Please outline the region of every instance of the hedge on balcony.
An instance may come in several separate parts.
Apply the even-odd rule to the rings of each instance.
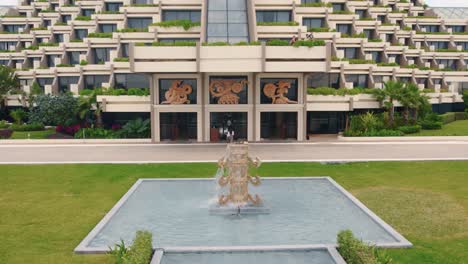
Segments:
[[[148,28],[126,28],[124,29],[118,30],[117,32],[125,33],[138,32],[148,32]]]
[[[305,46],[306,47],[325,46],[325,41],[321,40],[298,40],[292,44],[292,46],[297,47]],[[290,42],[287,40],[273,39],[266,42],[267,47],[268,46],[291,46]]]
[[[194,41],[176,41],[174,42],[154,42],[149,45],[150,46],[196,46],[196,42]],[[137,43],[134,45],[139,46],[147,46],[147,44],[145,43]]]
[[[373,94],[374,90],[374,89],[365,88],[361,88],[357,87],[352,89],[342,88],[337,89],[328,87],[320,87],[316,88],[308,88],[306,92],[310,95],[326,95],[343,96],[348,95],[369,94]]]
[[[316,27],[312,28],[308,28],[308,32],[334,32],[334,31],[327,27]]]
[[[261,45],[261,42],[259,41],[254,41],[252,42],[240,42],[236,43],[220,42],[214,42],[206,43],[206,42],[201,45],[206,46],[257,46]]]
[[[119,57],[120,58],[116,58],[115,57],[114,62],[129,62],[129,58]]]
[[[260,26],[298,26],[299,24],[298,22],[294,21],[287,21],[283,22],[257,22],[257,25]]]
[[[201,25],[201,23],[199,22],[193,22],[189,20],[171,20],[169,21],[163,21],[155,23],[152,23],[151,26],[170,27],[182,27],[185,29],[183,30],[188,30],[193,27],[197,27]]]
[[[74,19],[80,21],[90,21],[91,19],[91,17],[89,16],[78,16]]]
[[[332,7],[332,4],[331,3],[327,3],[320,2],[316,3],[304,3],[299,6],[301,7]]]
[[[88,38],[112,38],[112,34],[111,32],[109,33],[92,33],[88,34]]]
[[[82,96],[88,96],[94,93],[96,95],[106,95],[117,96],[121,95],[138,96],[149,96],[150,92],[148,88],[137,88],[121,89],[107,88],[109,89],[98,88],[93,89],[85,89],[81,90],[79,94]]]

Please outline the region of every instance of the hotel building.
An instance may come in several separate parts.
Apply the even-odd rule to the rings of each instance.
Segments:
[[[349,113],[381,109],[382,105],[369,94],[359,93],[353,95],[333,96],[314,93],[313,89],[322,87],[354,89],[365,88],[380,89],[385,81],[396,80],[417,84],[429,97],[434,110],[438,112],[457,111],[463,107],[460,92],[468,87],[468,11],[462,9],[430,8],[418,0],[118,0],[21,0],[18,7],[2,9],[0,21],[0,64],[15,68],[23,89],[27,94],[36,82],[45,93],[71,92],[78,96],[82,90],[100,87],[118,89],[148,89],[148,96],[122,95],[103,95],[98,97],[107,125],[139,117],[151,118],[153,142],[182,141],[215,142],[224,140],[227,127],[233,128],[236,138],[252,141],[275,140],[306,140],[309,135],[337,133],[343,130]],[[288,44],[293,38],[314,40],[310,46]],[[6,103],[11,107],[22,106],[17,95],[11,95]]]

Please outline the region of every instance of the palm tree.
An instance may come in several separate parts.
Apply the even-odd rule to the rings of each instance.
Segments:
[[[400,99],[403,91],[404,85],[402,82],[394,81],[389,81],[385,83],[384,84],[384,88],[382,89],[375,89],[374,94],[374,95],[379,102],[383,104],[384,108],[386,108],[389,112],[389,126],[393,126],[394,124],[394,102]]]
[[[14,70],[6,66],[2,65],[0,65],[0,113],[1,111],[2,113],[6,106],[5,101],[6,98],[9,93],[19,88],[20,85],[17,77]]]
[[[400,96],[399,101],[402,105],[404,109],[403,115],[405,123],[408,124],[410,119],[409,117],[410,115],[410,110],[414,109],[418,109],[420,104],[420,100],[421,94],[419,89],[418,86],[412,83],[407,83],[404,88]]]
[[[93,91],[92,93],[86,96],[81,96],[79,99],[79,108],[78,115],[81,120],[85,120],[88,115],[90,114],[94,115],[94,122],[95,120],[94,126],[97,127],[102,127],[102,110],[101,106],[97,101],[97,95],[98,95],[96,91]],[[93,112],[92,108],[95,108]]]

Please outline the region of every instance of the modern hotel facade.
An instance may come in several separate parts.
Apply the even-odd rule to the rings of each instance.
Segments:
[[[45,93],[71,92],[77,95],[84,89],[107,88],[149,88],[150,96],[106,95],[97,97],[108,123],[139,117],[151,118],[153,141],[185,141],[216,142],[224,140],[227,127],[233,128],[236,138],[252,141],[273,140],[304,140],[311,134],[336,133],[343,130],[348,113],[381,109],[381,104],[369,94],[334,96],[308,94],[308,90],[320,87],[345,88],[382,88],[384,81],[395,80],[414,83],[426,91],[436,111],[455,111],[462,104],[461,90],[468,87],[468,19],[463,15],[455,16],[425,7],[420,0],[321,0],[72,0],[22,0],[17,8],[9,9],[0,21],[0,63],[16,69],[24,91],[29,93],[35,81]],[[320,40],[325,42],[311,47],[274,44],[276,40],[289,40],[293,38]],[[21,106],[18,95],[11,95],[8,100],[9,107]],[[191,20],[184,26],[169,21]]]

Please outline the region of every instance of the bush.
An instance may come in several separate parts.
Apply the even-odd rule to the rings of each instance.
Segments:
[[[415,125],[411,126],[402,126],[397,129],[405,134],[411,134],[420,132],[421,128],[421,126],[419,125]]]
[[[35,106],[31,110],[29,117],[29,121],[32,123],[37,123],[45,125],[63,125],[67,126],[71,125],[76,124],[76,119],[78,111],[78,98],[73,97],[73,95],[69,94],[52,95],[48,94],[46,95],[38,95],[35,99]]]
[[[116,132],[112,130],[108,130],[101,128],[81,128],[81,129],[77,131],[74,135],[75,140],[76,139],[83,139],[87,138],[94,139],[111,139],[118,138],[118,136]]]
[[[149,138],[151,134],[150,123],[150,119],[142,120],[144,119],[139,118],[138,119],[132,120],[128,122],[123,126],[121,131],[120,132],[122,137],[127,138]]]
[[[13,124],[11,127],[12,130],[15,131],[41,131],[45,129],[43,124],[33,123],[31,124],[21,124],[23,125]]]
[[[443,124],[443,118],[435,113],[431,113],[427,115],[426,116],[420,123],[422,129],[430,130],[434,130],[441,129]]]
[[[388,264],[392,263],[392,259],[383,252],[372,246],[367,245],[362,241],[356,238],[350,230],[340,231],[337,237],[338,247],[338,251],[344,259],[348,264]]]
[[[464,90],[463,95],[463,99],[465,107],[465,113],[468,109],[468,90]]]
[[[275,39],[271,39],[273,40],[268,40],[266,43],[266,45],[271,46],[289,46],[289,41],[285,40]]]
[[[0,122],[0,129],[10,128],[9,127],[11,126],[6,122],[8,121],[3,120],[1,121]]]
[[[75,125],[62,126],[60,125],[56,127],[56,132],[59,133],[64,133],[73,136],[81,129],[81,126],[79,124],[75,124]]]
[[[325,41],[321,40],[297,40],[293,45],[294,47],[298,47],[302,46],[309,47],[321,46],[325,46]]]
[[[11,137],[13,133],[13,130],[9,129],[0,129],[0,139],[7,139]]]
[[[188,30],[193,27],[196,27],[201,25],[200,22],[193,22],[190,20],[171,20],[169,21],[163,21],[151,24],[152,26],[169,27],[182,27],[185,29],[183,30]]]
[[[114,248],[110,250],[109,254],[113,256],[116,264],[149,264],[153,253],[152,238],[152,234],[147,231],[137,231],[135,238],[131,247],[127,248],[124,241],[121,240],[120,244],[116,244]]]
[[[28,114],[27,112],[20,108],[19,108],[10,112],[10,116],[14,121],[15,124],[22,124],[25,120],[27,118]]]
[[[446,113],[441,115],[441,116],[443,124],[447,124],[458,120],[465,120],[466,118],[466,113],[462,112],[450,112]]]
[[[149,94],[150,93],[148,88],[129,88],[127,91],[127,95],[132,96],[148,96]]]

